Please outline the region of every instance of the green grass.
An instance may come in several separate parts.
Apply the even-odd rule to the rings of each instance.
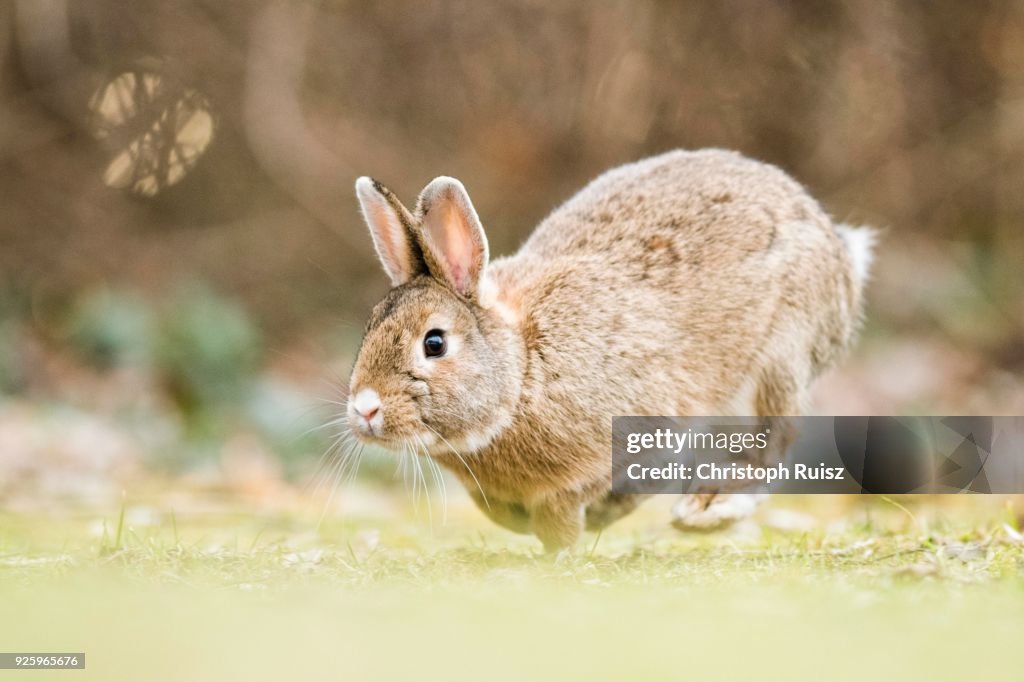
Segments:
[[[0,650],[86,651],[87,671],[47,672],[0,671],[0,678],[128,680],[321,679],[697,679],[961,679],[1020,679],[1019,647],[1024,628],[1024,550],[1002,501],[978,498],[935,506],[908,499],[895,504],[829,499],[777,499],[761,512],[762,523],[722,534],[686,536],[666,527],[664,502],[655,503],[598,539],[591,535],[575,555],[554,561],[537,553],[535,542],[494,529],[461,501],[453,501],[446,525],[395,502],[316,523],[320,513],[301,504],[262,512],[253,504],[182,513],[158,499],[145,508],[130,498],[122,509],[0,516]],[[771,529],[774,510],[796,507],[815,521],[815,528],[797,532]]]

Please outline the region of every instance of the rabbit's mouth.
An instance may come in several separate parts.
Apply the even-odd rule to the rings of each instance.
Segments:
[[[383,423],[376,423],[364,421],[360,421],[352,424],[352,430],[359,440],[366,444],[370,444],[389,449],[400,448],[404,444],[405,438],[387,432],[384,427]]]
[[[433,432],[427,431],[416,433],[402,434],[386,433],[383,428],[368,424],[362,424],[353,429],[358,439],[365,444],[376,446],[394,453],[409,453],[419,455],[431,455],[437,446],[438,439]]]

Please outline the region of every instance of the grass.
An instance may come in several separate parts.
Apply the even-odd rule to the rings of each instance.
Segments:
[[[90,511],[0,515],[0,650],[85,651],[87,670],[60,672],[0,671],[0,679],[192,680],[261,679],[646,679],[650,678],[735,679],[745,675],[771,679],[973,679],[983,667],[987,679],[1019,679],[1019,643],[1024,630],[1024,546],[1002,499],[868,501],[845,498],[778,498],[762,509],[760,523],[713,535],[682,535],[666,527],[663,500],[557,561],[538,555],[535,543],[488,526],[464,501],[452,500],[447,524],[433,523],[386,494],[364,494],[371,503],[317,524],[318,509],[233,504],[183,514],[158,496],[144,504],[129,496],[125,505],[100,514]]]

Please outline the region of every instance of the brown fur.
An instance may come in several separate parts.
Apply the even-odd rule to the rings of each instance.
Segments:
[[[458,295],[436,263],[445,259],[428,244],[412,248],[415,275],[392,291],[374,310],[351,380],[352,394],[370,385],[382,398],[386,444],[424,434],[431,453],[461,479],[487,514],[506,527],[535,533],[549,549],[569,546],[576,542],[585,524],[598,527],[631,510],[636,500],[609,497],[612,415],[796,415],[806,409],[808,385],[835,360],[853,337],[860,313],[862,282],[845,239],[802,187],[777,168],[720,150],[672,152],[606,172],[546,218],[515,255],[490,262],[480,274],[479,288]],[[446,320],[461,342],[457,353],[425,364],[414,357],[430,317]],[[422,221],[430,206],[421,199],[414,221]]]

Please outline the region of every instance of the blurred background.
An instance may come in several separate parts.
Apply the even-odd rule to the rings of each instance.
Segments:
[[[54,500],[107,504],[126,486],[174,480],[173,490],[229,491],[259,504],[279,504],[313,488],[330,489],[340,472],[326,457],[336,428],[316,429],[336,416],[364,319],[387,287],[353,198],[354,177],[373,174],[411,204],[423,184],[441,173],[461,177],[473,197],[497,255],[513,251],[542,217],[603,169],[672,148],[727,147],[778,165],[799,179],[836,219],[884,229],[863,338],[847,362],[820,382],[816,410],[836,414],[1024,414],[1024,4],[1014,1],[909,3],[880,0],[815,3],[706,2],[373,2],[0,0],[0,503],[15,509],[52,505]],[[359,475],[369,485],[390,485],[394,463],[370,456]]]

